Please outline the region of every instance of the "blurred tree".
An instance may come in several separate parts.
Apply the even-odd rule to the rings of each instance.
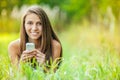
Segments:
[[[0,11],[1,15],[9,15],[9,14],[14,6],[16,2],[12,0],[11,1],[7,0],[1,0],[0,3]]]
[[[99,13],[98,12],[98,8],[99,0],[95,1],[97,0],[90,0],[91,7],[90,10],[90,15],[89,13],[90,17],[90,23],[95,24],[99,23],[98,22],[98,21],[97,17]]]
[[[116,26],[120,26],[120,22],[119,24],[120,20],[120,0],[99,0],[99,3],[98,8],[99,6],[98,10],[100,11],[97,11],[101,14],[99,15],[103,15],[102,16],[105,20],[106,16],[109,20],[111,20],[111,22],[109,22],[109,27],[112,28],[111,25],[115,26],[114,27],[113,30]],[[105,24],[107,23],[103,20]],[[117,25],[115,25],[111,24],[113,23]],[[109,17],[108,18],[108,16],[109,16]],[[112,19],[110,19],[110,18],[111,18]],[[105,26],[105,25],[104,24],[104,26]],[[108,27],[108,29],[109,29],[109,28]]]
[[[69,0],[65,2],[67,3],[62,5],[62,9],[67,12],[68,16],[68,20],[73,20],[74,18],[75,21],[79,20],[83,17],[89,15],[91,6],[90,5],[90,0],[78,0],[80,1],[76,0]]]
[[[111,2],[112,10],[116,19],[116,23],[119,28],[120,26],[120,0],[112,0]]]
[[[115,17],[117,24],[120,25],[119,23],[120,19],[120,0],[28,0],[30,1],[26,0],[0,0],[0,15],[4,15],[9,16],[13,8],[16,6],[19,8],[20,8],[24,5],[31,5],[36,4],[40,5],[45,4],[49,5],[49,7],[53,8],[57,6],[59,9],[58,15],[59,15],[56,19],[56,23],[55,27],[56,25],[59,31],[62,25],[63,27],[64,23],[69,23],[71,21],[80,22],[81,19],[86,18],[89,20],[90,20],[90,22],[95,24],[96,26],[99,22],[100,25],[102,21],[103,22],[104,17],[105,17],[108,15],[106,14],[108,6],[112,7],[111,8],[111,11]],[[66,12],[67,16],[67,22],[63,21],[63,19],[61,19],[65,16],[62,15],[62,11]]]

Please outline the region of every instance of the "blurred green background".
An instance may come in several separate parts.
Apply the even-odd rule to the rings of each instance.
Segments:
[[[0,0],[0,63],[0,80],[5,80],[11,78],[9,67],[10,69],[10,63],[8,54],[7,49],[8,45],[11,41],[16,39],[19,38],[19,32],[21,24],[21,19],[22,15],[26,8],[32,5],[38,5],[44,9],[48,16],[55,31],[59,37],[61,41],[63,49],[63,58],[64,58],[62,66],[61,66],[59,71],[53,75],[49,74],[45,77],[45,76],[41,78],[39,75],[40,78],[32,77],[28,76],[33,79],[30,80],[35,80],[39,79],[41,80],[44,78],[47,80],[120,80],[120,68],[119,70],[120,64],[120,32],[120,0]],[[12,78],[17,79],[21,77],[19,76],[15,76],[17,77],[12,77]],[[20,80],[23,80],[22,76]]]

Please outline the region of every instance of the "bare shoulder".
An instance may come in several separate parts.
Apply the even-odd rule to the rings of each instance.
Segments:
[[[57,41],[56,40],[52,40],[52,46],[55,48],[61,48],[61,44]]]
[[[20,48],[20,40],[18,39],[16,40],[15,40],[9,43],[8,47],[8,51],[9,53],[14,52],[18,52],[18,51]]]
[[[17,65],[20,52],[20,40],[18,39],[16,40],[15,40],[9,43],[8,48],[8,53],[12,64]]]
[[[52,52],[53,60],[54,60],[60,57],[61,51],[62,48],[60,43],[58,41],[54,40],[52,40]]]
[[[19,47],[20,43],[19,39],[18,39],[16,40],[15,40],[9,43],[8,48],[15,48],[15,49]]]

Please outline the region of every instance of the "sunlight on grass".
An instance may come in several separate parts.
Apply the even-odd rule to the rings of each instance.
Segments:
[[[119,44],[120,40],[119,35],[115,33],[112,37],[108,31],[104,30],[99,30],[93,27],[91,28],[86,27],[82,28],[79,25],[75,26],[76,28],[74,29],[74,25],[72,25],[73,27],[71,27],[68,31],[61,33],[60,38],[61,42],[62,40],[63,52],[63,61],[60,67],[57,71],[56,73],[51,72],[49,73],[45,73],[40,69],[39,69],[34,72],[31,68],[27,67],[25,67],[23,72],[18,72],[13,70],[13,72],[14,76],[11,75],[10,68],[10,63],[7,50],[7,47],[10,41],[11,41],[18,38],[19,36],[19,34],[1,34],[0,47],[0,62],[1,60],[0,67],[0,80],[4,80],[8,79],[15,80],[44,80],[42,79],[49,80],[119,80],[120,78],[120,68],[119,52],[120,54],[119,48],[120,48]]]

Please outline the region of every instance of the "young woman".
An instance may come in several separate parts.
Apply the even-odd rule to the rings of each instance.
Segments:
[[[18,66],[19,63],[22,62],[28,62],[28,60],[35,58],[36,62],[40,64],[43,64],[47,62],[48,61],[49,63],[51,58],[53,62],[54,61],[57,59],[59,59],[62,57],[62,47],[60,42],[58,38],[53,30],[50,22],[48,18],[48,17],[44,11],[44,10],[37,6],[38,7],[34,6],[33,8],[33,6],[28,9],[23,17],[22,21],[22,25],[20,31],[20,39],[15,40],[10,43],[8,47],[8,52],[10,56],[11,62],[13,65]],[[35,49],[33,50],[29,50],[31,51],[26,50],[26,43],[30,42],[28,43],[34,43],[35,45]],[[58,63],[59,60],[57,60]]]

